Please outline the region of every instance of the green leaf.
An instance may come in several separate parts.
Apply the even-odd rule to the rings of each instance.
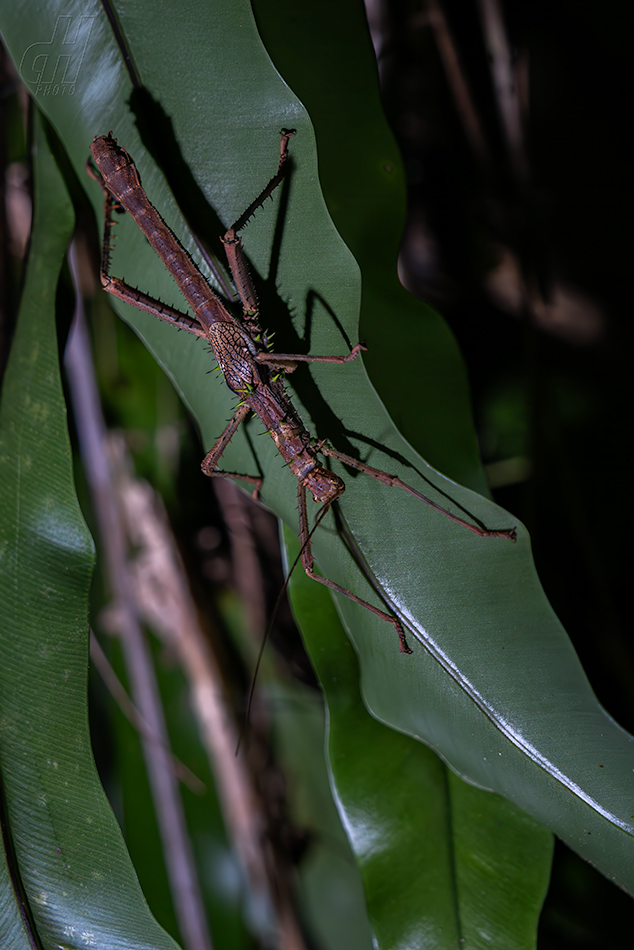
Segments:
[[[459,482],[486,495],[488,487],[480,465],[471,415],[466,374],[451,331],[436,312],[406,291],[398,280],[396,262],[405,222],[406,199],[404,175],[398,150],[381,108],[376,65],[362,3],[312,2],[291,8],[281,0],[254,3],[255,14],[264,43],[275,64],[309,112],[318,142],[319,180],[333,221],[362,270],[359,334],[369,345],[363,361],[396,427],[429,463]]]
[[[267,321],[280,352],[341,353],[358,338],[359,311],[373,380],[408,435],[430,460],[473,488],[481,488],[461,360],[440,317],[395,286],[398,219],[388,209],[404,207],[397,153],[380,114],[375,77],[360,4],[319,5],[279,18],[272,3],[258,9],[260,27],[280,69],[315,117],[317,143],[307,113],[272,67],[256,33],[248,4],[234,1],[213,6],[128,3],[117,13],[137,73],[174,128],[163,125],[165,168],[182,170],[172,181],[190,218],[205,200],[219,219],[209,232],[221,233],[246,207],[274,171],[279,128],[297,128],[292,145],[294,169],[286,205],[277,198],[254,218],[244,235]],[[378,718],[434,747],[453,770],[478,786],[496,790],[548,826],[625,888],[634,891],[631,805],[632,740],[599,707],[563,629],[547,603],[535,572],[527,533],[518,525],[518,543],[477,538],[403,493],[346,471],[347,490],[339,510],[374,582],[368,585],[330,519],[316,532],[314,550],[321,572],[360,596],[393,609],[407,624],[415,655],[400,656],[391,627],[340,597],[337,606],[359,655],[364,699]],[[360,361],[345,367],[318,364],[298,369],[288,384],[307,424],[336,447],[396,475],[455,510],[462,508],[491,527],[512,527],[508,514],[429,467],[394,427]],[[68,17],[94,16],[73,96],[44,95],[24,63],[21,71],[59,135],[82,182],[89,141],[112,128],[138,164],[148,195],[193,254],[195,250],[165,179],[151,157],[147,99],[133,91],[101,7],[69,6]],[[231,416],[233,400],[220,378],[207,374],[211,359],[198,342],[125,307],[121,310],[165,368],[198,421],[208,449]],[[232,443],[224,458],[227,470],[264,473],[263,501],[296,532],[296,487],[255,420]],[[170,303],[178,303],[174,283],[130,220],[118,224],[113,273]],[[40,15],[37,38],[25,18],[5,13],[5,33],[18,65],[32,43],[49,41],[56,20]],[[334,228],[318,186],[321,179],[342,236],[353,246],[355,261]],[[89,181],[85,186],[100,216],[100,190]],[[181,151],[182,166],[170,156],[175,143]]]
[[[145,903],[116,822],[98,779],[90,746],[86,699],[88,632],[87,599],[94,559],[93,545],[80,512],[74,490],[65,406],[60,381],[54,301],[59,274],[74,224],[70,202],[38,120],[35,141],[35,217],[24,292],[11,355],[4,382],[0,422],[0,458],[2,489],[0,504],[0,599],[3,605],[0,630],[0,757],[8,825],[19,871],[42,947],[174,948],[175,944],[155,923]],[[1,929],[3,946],[32,947],[17,921],[17,904],[2,861],[1,903],[8,930]]]
[[[524,948],[535,944],[535,913],[543,901],[549,878],[548,854],[553,845],[550,833],[506,800],[473,787],[458,779],[431,750],[385,727],[367,715],[358,686],[358,664],[327,593],[297,570],[290,580],[291,602],[327,700],[329,728],[329,757],[331,781],[340,815],[358,860],[364,882],[369,916],[380,946],[390,947],[405,944],[410,948],[437,946]],[[286,529],[286,546],[295,557],[300,546]]]

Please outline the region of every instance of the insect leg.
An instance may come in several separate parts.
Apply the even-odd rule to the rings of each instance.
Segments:
[[[201,463],[201,468],[204,474],[210,477],[224,477],[241,479],[254,485],[253,497],[257,499],[259,491],[262,485],[262,478],[236,473],[221,471],[215,471],[215,467],[223,454],[226,448],[237,429],[251,411],[247,404],[239,406],[226,428]]]
[[[113,218],[114,210],[123,211],[122,207],[109,191],[101,175],[89,159],[86,165],[87,172],[101,187],[105,195],[104,212],[104,223],[100,267],[100,278],[102,286],[106,291],[124,302],[194,335],[205,338],[205,332],[202,326],[192,317],[132,287],[119,278],[110,275],[111,242],[111,232],[116,222]]]
[[[306,487],[303,481],[299,479],[298,486],[298,505],[302,567],[309,577],[329,588],[343,595],[352,601],[369,610],[377,616],[393,625],[398,635],[400,652],[411,655],[412,651],[408,644],[403,627],[396,617],[374,606],[333,581],[316,573],[314,567],[307,509],[306,504]]]
[[[222,238],[232,276],[243,306],[245,319],[256,321],[259,308],[252,280],[249,274],[241,240],[238,234],[246,225],[255,212],[273,192],[284,179],[288,154],[288,141],[294,131],[282,131],[280,149],[280,156],[277,172],[254,201],[249,206],[236,222],[230,227]]]
[[[339,452],[323,441],[319,446],[319,451],[325,456],[337,459],[345,464],[362,472],[390,487],[400,487],[430,507],[481,537],[498,537],[516,541],[516,529],[488,529],[483,526],[467,521],[441,506],[406,483],[397,476],[391,475],[381,470],[372,467],[351,457]]]
[[[257,362],[265,364],[273,369],[282,370],[288,373],[295,369],[298,362],[321,362],[341,364],[350,362],[356,358],[361,351],[365,351],[367,348],[364,344],[358,343],[352,349],[350,353],[344,356],[334,355],[318,356],[307,354],[281,354],[274,352],[269,353],[265,352],[259,352],[255,357]]]

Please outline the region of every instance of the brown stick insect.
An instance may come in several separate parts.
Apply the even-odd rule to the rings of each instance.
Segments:
[[[399,638],[401,652],[411,653],[402,625],[395,616],[376,607],[331,580],[315,573],[310,537],[324,515],[345,490],[344,480],[321,464],[318,456],[335,459],[391,487],[398,487],[479,536],[515,540],[515,529],[490,530],[456,516],[398,478],[338,451],[322,439],[312,439],[285,391],[281,375],[292,372],[300,361],[343,364],[354,360],[366,347],[358,342],[347,355],[319,356],[299,354],[281,354],[273,352],[260,326],[257,299],[248,271],[239,233],[282,181],[287,170],[288,143],[293,131],[282,131],[278,172],[221,239],[243,310],[241,319],[235,317],[206,281],[190,257],[146,195],[133,160],[111,135],[95,137],[90,149],[99,175],[88,165],[88,172],[100,183],[105,195],[105,222],[101,262],[101,282],[104,289],[121,300],[208,341],[228,386],[241,399],[231,420],[202,462],[202,472],[211,477],[236,477],[253,484],[256,498],[263,479],[254,476],[218,471],[216,467],[236,430],[251,412],[257,414],[298,483],[298,509],[302,567],[309,577],[352,600],[394,626]],[[193,311],[193,318],[148,296],[109,273],[113,211],[128,211],[159,255]],[[311,531],[309,525],[306,490],[323,506]]]

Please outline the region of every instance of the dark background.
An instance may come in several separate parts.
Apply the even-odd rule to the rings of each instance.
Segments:
[[[500,9],[517,89],[521,127],[519,146],[513,149],[501,118],[483,26],[488,15],[476,0],[442,0],[440,28],[435,5],[403,0],[386,0],[368,5],[387,115],[402,151],[409,184],[409,222],[402,249],[401,276],[411,291],[434,303],[452,327],[467,363],[481,453],[490,473],[494,499],[522,519],[531,532],[538,571],[548,597],[572,639],[601,703],[629,732],[634,729],[634,665],[630,612],[632,518],[629,497],[632,403],[632,135],[631,130],[633,5],[619,0],[600,3],[507,0]],[[628,939],[633,909],[631,901],[558,841],[551,887],[540,925],[539,948],[601,948]],[[455,99],[456,72],[441,55],[443,41],[455,52],[472,106],[466,122]],[[468,119],[475,121],[478,134],[469,133]]]
[[[444,27],[438,25],[438,8],[416,0],[367,0],[387,114],[401,149],[408,178],[410,211],[401,260],[402,279],[409,289],[434,304],[449,322],[464,354],[471,382],[474,417],[495,500],[518,516],[531,531],[536,563],[546,593],[572,639],[601,703],[625,728],[634,733],[634,658],[629,607],[632,521],[629,493],[632,387],[631,253],[632,249],[632,46],[634,7],[626,0],[558,2],[507,0],[500,9],[518,92],[521,135],[514,152],[500,118],[478,0],[443,0]],[[604,947],[626,943],[631,931],[633,901],[558,842],[550,890],[540,924],[539,950]],[[197,440],[183,436],[186,454],[179,459],[179,488],[166,498],[191,575],[223,585],[231,581],[228,534],[207,488],[201,502]],[[168,418],[180,415],[163,383],[148,384],[156,369],[139,345],[129,377],[141,380],[138,390],[154,396],[135,410],[137,472],[168,486],[174,484],[142,437],[140,418],[147,413],[149,430],[157,403]],[[22,122],[11,69],[0,64],[0,161],[3,166],[25,159]],[[15,247],[11,249],[4,210],[0,217],[0,349],[4,355],[21,276]],[[455,53],[479,133],[469,133],[452,88],[457,78],[439,51],[445,41]],[[132,403],[130,390],[109,382],[106,409],[112,424],[124,425]],[[277,565],[275,522],[256,526],[262,563]],[[311,678],[294,639],[286,649],[289,666]],[[268,602],[275,601],[281,575],[276,567],[266,579]],[[197,534],[201,504],[206,505],[210,532]],[[275,630],[291,627],[290,616],[285,608]]]

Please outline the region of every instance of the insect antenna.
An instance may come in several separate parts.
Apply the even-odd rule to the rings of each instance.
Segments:
[[[310,543],[314,533],[331,506],[328,505],[321,509],[316,518],[314,525],[291,566],[276,601],[268,624],[260,645],[249,689],[245,711],[244,720],[239,736],[235,752],[237,757],[248,727],[257,678],[266,645],[270,637],[275,620],[283,598],[287,590],[293,572]]]

